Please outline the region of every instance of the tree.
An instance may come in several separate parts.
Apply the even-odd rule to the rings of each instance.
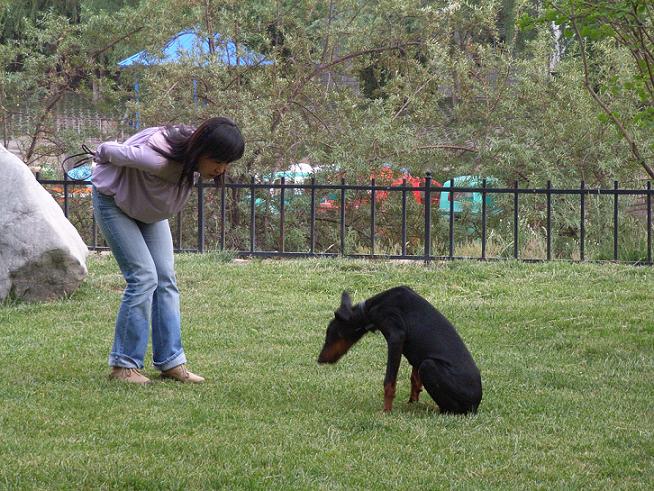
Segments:
[[[0,8],[0,43],[10,39],[16,39],[21,37],[24,31],[25,23],[29,21],[35,21],[45,10],[49,10],[65,17],[69,18],[73,22],[79,22],[80,10],[80,4],[79,0],[59,0],[55,1],[47,0],[6,0],[5,4]]]
[[[625,176],[631,154],[615,131],[597,118],[595,102],[584,94],[582,61],[574,56],[574,42],[557,67],[555,76],[550,75],[550,21],[527,34],[518,29],[510,36],[510,19],[535,10],[536,0],[507,1],[341,0],[276,0],[272,2],[197,0],[141,0],[134,8],[117,0],[82,0],[79,23],[49,12],[27,26],[20,43],[9,40],[0,44],[3,75],[0,79],[1,111],[12,112],[19,101],[39,111],[24,151],[31,162],[50,151],[55,154],[74,144],[75,138],[52,131],[52,104],[67,94],[85,95],[93,91],[100,98],[90,100],[99,110],[121,114],[138,110],[144,126],[181,122],[195,124],[210,116],[227,115],[241,124],[247,140],[246,156],[229,171],[233,177],[267,173],[306,159],[326,169],[347,170],[349,178],[368,176],[387,162],[409,169],[414,176],[431,169],[438,180],[469,173],[512,179],[582,179],[599,184]],[[178,63],[118,71],[116,61],[143,48],[157,54],[171,35],[186,27],[197,27],[208,38],[215,33],[243,48],[264,54],[270,63],[246,66],[219,61],[219,44],[198,58],[185,57]],[[610,77],[630,75],[629,52],[607,37],[589,46],[589,77],[594,87],[609,87]],[[626,84],[611,93],[603,88],[598,95],[611,98],[611,109],[625,119],[643,111],[643,104]],[[641,123],[630,128],[642,147],[653,141]],[[136,76],[140,83],[139,99],[129,92]],[[107,3],[124,5],[110,14],[99,6]],[[520,49],[505,40],[509,37],[521,42]],[[95,133],[98,138],[119,137]]]
[[[2,73],[0,80],[0,115],[5,122],[12,114],[22,111],[29,115],[30,124],[20,140],[23,160],[30,165],[49,156],[58,156],[70,150],[75,144],[89,136],[89,133],[75,136],[56,130],[54,114],[56,108],[67,94],[83,95],[91,93],[93,84],[102,86],[105,90],[106,107],[115,106],[122,90],[108,74],[116,70],[107,68],[114,64],[115,58],[110,56],[120,44],[145,28],[137,22],[142,15],[147,15],[147,5],[139,11],[129,7],[110,12],[100,10],[97,14],[84,7],[85,15],[80,19],[72,18],[57,14],[53,9],[42,10],[35,20],[28,17],[22,19],[20,37],[0,43],[0,66]],[[90,134],[98,135],[98,131],[92,129]]]
[[[593,99],[603,112],[606,119],[614,124],[628,144],[633,157],[649,176],[654,179],[654,170],[650,164],[652,153],[648,155],[638,134],[642,130],[650,132],[654,126],[654,4],[649,0],[547,0],[541,20],[555,22],[564,28],[564,36],[576,38],[579,48],[579,54],[583,63],[584,86]],[[632,57],[633,71],[630,77],[623,79],[612,76],[605,85],[594,79],[591,53],[594,44],[607,39],[611,40],[628,51]],[[629,94],[640,102],[638,109],[632,113],[621,112],[611,105],[610,96]],[[648,149],[654,152],[654,145]]]

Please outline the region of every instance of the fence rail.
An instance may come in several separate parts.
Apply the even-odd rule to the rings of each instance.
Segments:
[[[279,183],[257,182],[253,176],[249,182],[227,183],[218,188],[200,181],[195,187],[196,197],[193,216],[195,236],[192,247],[183,247],[184,231],[189,232],[188,213],[175,216],[174,239],[176,251],[205,252],[207,225],[207,189],[215,190],[210,214],[217,226],[214,232],[214,250],[235,250],[226,243],[227,229],[245,238],[246,247],[236,247],[235,253],[239,256],[272,257],[327,257],[338,256],[425,261],[465,259],[492,260],[511,258],[532,262],[554,260],[553,238],[557,237],[554,228],[555,204],[562,198],[573,199],[575,203],[566,202],[568,208],[576,206],[577,222],[571,229],[577,249],[567,260],[576,261],[597,260],[587,256],[587,229],[589,222],[588,198],[595,196],[611,198],[609,218],[601,216],[603,222],[610,222],[611,250],[602,260],[634,264],[652,265],[652,190],[650,180],[641,189],[621,188],[616,180],[612,188],[588,188],[583,181],[575,188],[554,188],[549,180],[545,187],[520,187],[518,180],[508,187],[489,187],[485,178],[480,187],[434,187],[431,174],[427,172],[423,186],[409,186],[405,180],[401,186],[378,185],[373,178],[369,184],[347,184],[344,178],[338,184],[317,184],[315,178],[303,183],[287,183],[283,177]],[[59,199],[65,215],[70,218],[72,202],[91,216],[91,232],[85,240],[92,251],[106,249],[99,239],[96,225],[90,210],[90,184],[63,180],[38,180]],[[521,218],[522,201],[531,196],[545,200],[536,207],[543,218],[544,251],[542,257],[526,257],[520,254]],[[626,219],[626,212],[622,202],[630,197],[638,199],[642,217],[637,229],[646,237],[635,258],[621,259],[621,227]],[[377,242],[380,236],[378,221],[388,213],[379,202],[382,195],[395,197],[399,202],[392,211],[395,219],[399,213],[398,251],[379,252]],[[289,198],[302,195],[308,236],[305,250],[287,250],[286,243],[289,236],[288,217],[298,209]],[[488,254],[489,220],[497,215],[513,223],[506,243],[512,245],[510,254],[492,256]],[[363,193],[365,199],[357,201],[355,207],[359,217],[368,218],[367,231],[359,230],[367,242],[367,253],[348,249],[347,239],[353,200],[348,201],[348,194]],[[336,204],[328,218],[320,217],[321,221],[336,225],[335,240],[329,247],[317,247],[317,227],[319,196],[330,192]],[[470,223],[475,223],[475,238],[480,247],[479,255],[457,255],[456,229],[470,228]],[[460,193],[476,193],[481,198],[479,206],[464,223],[463,213],[455,210],[455,197]],[[409,254],[407,247],[410,222],[421,223],[422,249]],[[442,254],[433,250],[434,222],[438,222],[446,232]],[[274,247],[259,246],[260,235],[259,226],[267,232],[275,228]],[[237,208],[248,218],[247,223],[230,224],[228,216]],[[418,191],[423,197],[421,205],[409,207],[410,193]],[[501,207],[489,199],[502,196],[506,197]],[[227,196],[244,193],[238,200]],[[442,196],[447,196],[447,206],[442,206]]]

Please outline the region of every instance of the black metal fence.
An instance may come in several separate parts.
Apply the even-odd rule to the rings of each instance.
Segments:
[[[319,184],[314,177],[306,182],[257,182],[253,176],[249,182],[228,183],[219,188],[199,182],[187,209],[171,220],[176,251],[203,252],[209,250],[232,251],[239,256],[284,257],[341,256],[425,261],[464,259],[490,260],[512,258],[527,261],[547,261],[558,259],[577,261],[608,261],[652,265],[652,190],[650,180],[640,188],[621,189],[617,181],[608,189],[588,188],[583,181],[578,188],[557,189],[548,181],[545,187],[520,187],[518,181],[507,187],[490,187],[484,178],[480,187],[436,187],[428,172],[421,186],[407,185],[406,179],[401,186],[378,185],[373,178],[368,185],[348,184],[342,178],[339,184]],[[56,180],[38,180],[61,204],[65,215],[76,225],[91,250],[107,249],[95,225],[91,208],[90,184]],[[520,240],[525,241],[524,227],[537,232],[539,247],[535,253],[525,253]],[[477,193],[477,207],[455,210],[455,198],[462,195],[469,197]],[[286,247],[290,232],[307,240],[303,246]],[[317,220],[321,222],[320,234],[329,235],[329,244],[317,243]],[[348,243],[348,233],[357,223],[355,246]],[[502,242],[501,250],[489,253],[489,241]],[[588,227],[593,227],[592,238],[593,252],[588,254]],[[589,200],[601,197],[602,203],[589,210]],[[322,205],[327,193],[331,200],[327,211]],[[622,252],[624,242],[630,242],[629,255]],[[379,225],[390,216],[395,225]],[[411,197],[416,191],[422,198],[419,204]],[[553,240],[566,246],[553,248]],[[462,243],[466,252],[459,253]],[[566,209],[557,212],[557,205]],[[378,245],[381,236],[385,244]]]

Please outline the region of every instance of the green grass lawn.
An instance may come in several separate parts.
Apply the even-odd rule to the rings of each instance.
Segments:
[[[46,304],[6,304],[0,307],[0,489],[431,489],[654,489],[654,269],[609,265],[493,263],[397,264],[343,260],[220,262],[218,255],[177,255],[177,269],[182,298],[184,340],[190,368],[209,380],[199,387],[159,381],[144,388],[109,381],[106,363],[123,282],[112,257],[91,257],[89,278],[70,299]],[[426,392],[418,404],[408,405],[410,366],[403,360],[393,414],[382,414],[386,346],[381,334],[368,335],[335,366],[316,365],[326,326],[345,288],[356,302],[399,283],[411,286],[454,322],[481,369],[485,393],[477,416],[441,416]],[[145,374],[156,375],[149,365]]]

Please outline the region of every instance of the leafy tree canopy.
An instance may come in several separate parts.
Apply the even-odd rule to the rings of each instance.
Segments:
[[[268,172],[301,160],[362,177],[388,163],[420,175],[430,169],[439,180],[462,174],[494,175],[506,180],[518,179],[565,181],[583,179],[592,184],[634,176],[639,164],[650,158],[653,139],[648,114],[647,57],[638,63],[628,45],[602,26],[607,23],[594,16],[591,5],[617,2],[550,1],[542,11],[539,1],[353,0],[254,1],[82,0],[75,4],[78,17],[59,9],[37,9],[39,14],[22,17],[20,36],[5,37],[0,44],[0,115],[5,123],[24,110],[33,115],[23,154],[28,162],[63,153],[81,140],[118,138],[131,128],[123,125],[138,113],[143,126],[181,122],[195,124],[209,116],[226,115],[238,121],[247,139],[246,157],[234,166],[233,175]],[[271,64],[255,66],[225,65],[211,52],[196,58],[185,57],[179,63],[119,70],[116,61],[143,48],[157,54],[170,36],[186,27],[196,27],[206,36],[218,32],[224,39],[265,55]],[[86,100],[106,116],[124,121],[121,125],[74,135],[55,130],[58,102],[71,95]],[[576,31],[568,8],[584,7],[589,30],[595,25],[597,35],[583,31],[582,17],[575,17],[581,41],[570,44],[552,76],[550,70],[554,41],[552,23],[562,27],[565,36]],[[524,13],[540,20],[527,32],[524,22],[507,27],[507,19],[524,18]],[[597,101],[588,91],[589,86],[610,110],[598,119]],[[620,121],[632,141],[616,130]],[[137,99],[132,87],[137,79],[141,88]]]
[[[651,132],[654,126],[654,3],[650,0],[547,0],[543,11],[537,21],[554,23],[562,27],[564,37],[576,39],[583,66],[584,84],[590,94],[603,111],[603,120],[614,124],[626,140],[633,156],[650,177],[654,178],[651,162],[654,155],[654,146],[645,144],[637,133],[642,130]],[[601,43],[610,41],[625,49],[632,57],[632,69],[628,76],[618,73],[603,79],[597,76],[599,70],[596,65],[600,63],[593,55],[593,50]],[[630,112],[618,109],[612,102],[611,97],[618,97],[626,93],[638,101],[636,109]],[[533,18],[526,16],[525,23],[534,22]]]

